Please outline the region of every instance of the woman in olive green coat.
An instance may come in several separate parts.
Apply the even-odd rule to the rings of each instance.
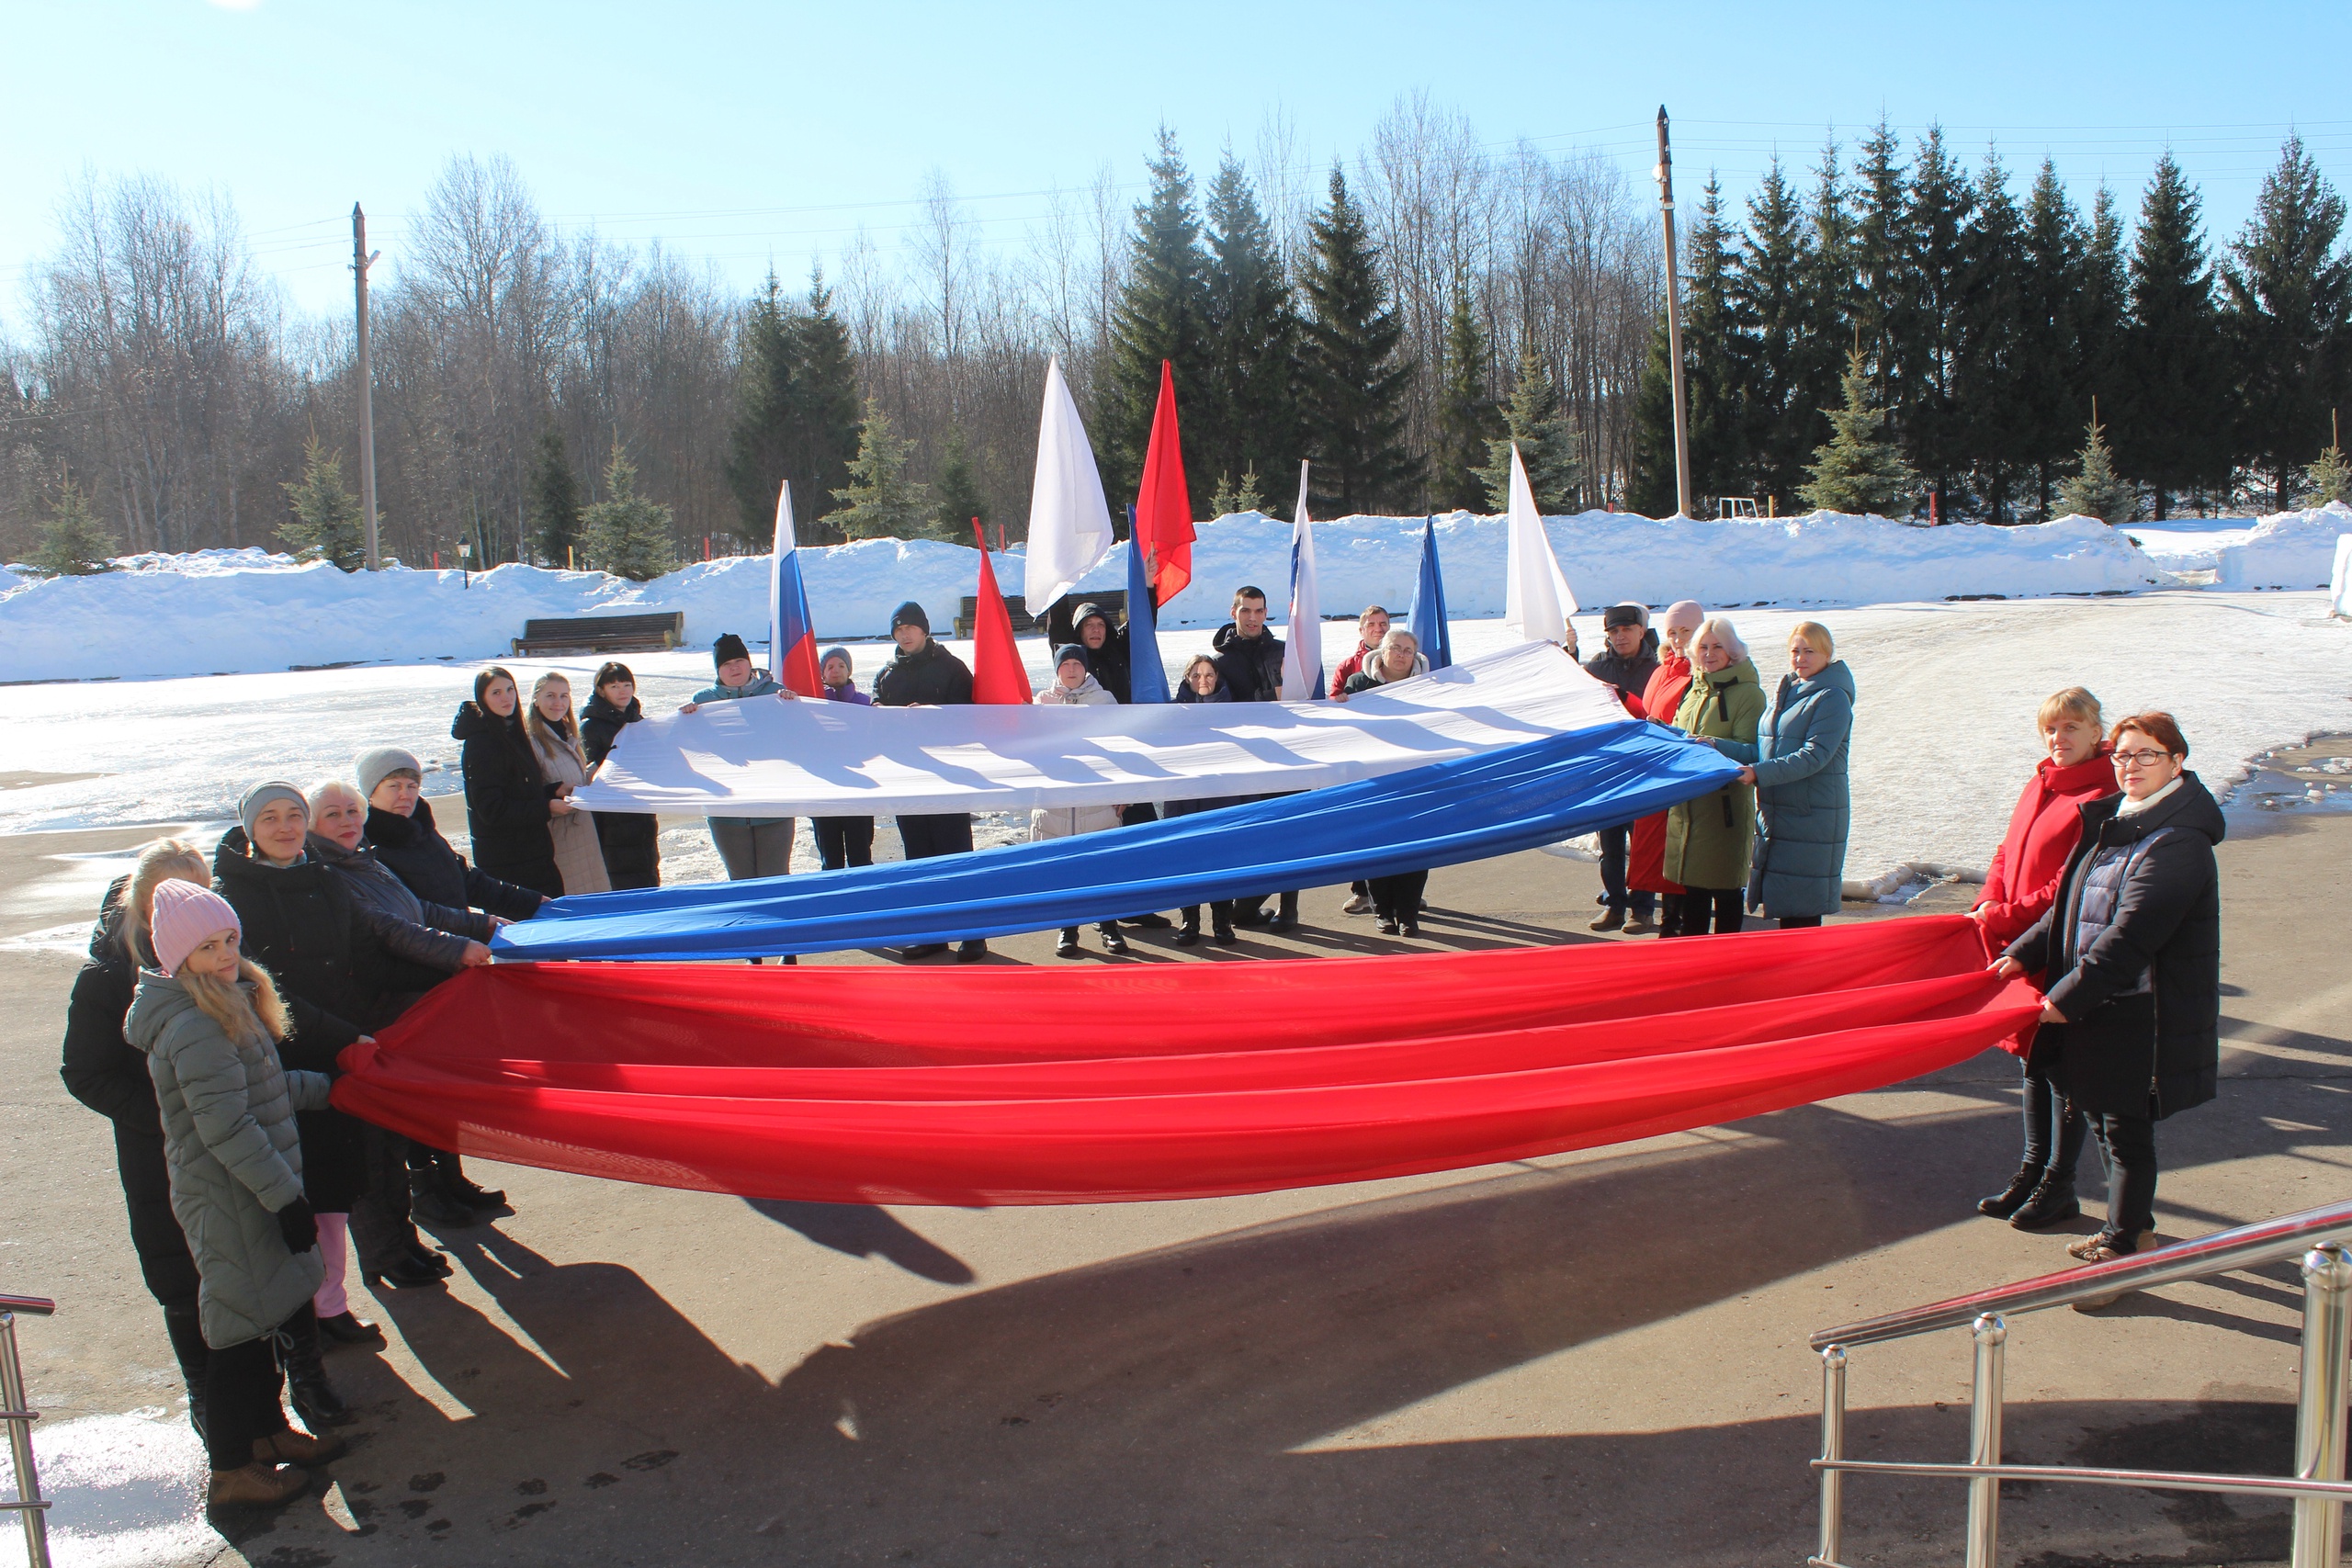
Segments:
[[[1674,806],[1668,812],[1664,863],[1665,876],[1687,888],[1683,934],[1731,933],[1742,930],[1744,897],[1756,821],[1756,793],[1752,784],[1734,783],[1713,794]],[[1694,677],[1675,717],[1675,725],[1701,745],[1722,739],[1753,747],[1768,702],[1747,649],[1730,621],[1717,616],[1702,626],[1693,645]]]

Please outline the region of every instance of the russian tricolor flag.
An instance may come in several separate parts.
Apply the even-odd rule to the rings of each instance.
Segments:
[[[818,698],[824,694],[810,609],[797,556],[788,480],[783,482],[776,514],[769,593],[772,675],[786,688],[803,697]]]

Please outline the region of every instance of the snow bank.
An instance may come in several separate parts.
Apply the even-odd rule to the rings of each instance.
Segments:
[[[27,680],[254,671],[369,660],[477,660],[503,655],[527,618],[683,610],[688,641],[702,646],[729,629],[757,641],[765,628],[766,557],[701,562],[642,585],[601,574],[510,565],[481,574],[398,568],[361,575],[252,548],[126,558],[121,571],[0,587],[0,679]],[[1546,519],[1546,527],[1571,585],[1587,609],[1626,598],[1658,606],[1689,596],[1713,607],[1830,605],[2136,592],[2177,583],[2121,534],[2086,517],[2011,528],[1967,525],[1931,528],[1843,514],[1715,522],[1660,521],[1618,512]],[[880,636],[896,604],[913,598],[944,634],[977,581],[976,552],[937,541],[870,540],[804,552],[809,600],[822,638]],[[1278,605],[1286,597],[1289,524],[1250,512],[1200,525],[1193,586],[1161,612],[1169,628],[1221,624],[1234,586],[1254,582]],[[1323,604],[1340,614],[1377,602],[1401,610],[1410,600],[1424,519],[1356,516],[1317,525]],[[1500,615],[1506,555],[1503,520],[1459,513],[1435,520],[1451,613],[1466,618]],[[1116,553],[1080,582],[1080,592],[1124,587],[1124,560]]]
[[[2314,510],[2277,513],[2263,519],[2243,540],[2218,549],[2216,586],[2230,589],[2304,589],[2330,586],[2338,539],[2352,532],[2352,509],[2338,501]]]

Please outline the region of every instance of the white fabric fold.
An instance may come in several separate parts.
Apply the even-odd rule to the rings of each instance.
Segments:
[[[1612,692],[1549,644],[1528,643],[1339,703],[1333,701],[1083,707],[984,705],[888,709],[819,701],[764,698],[702,705],[695,714],[655,716],[624,728],[598,776],[574,797],[587,809],[722,816],[888,815],[1006,810],[1257,795],[1321,787],[1519,744],[1559,733],[1631,720]]]

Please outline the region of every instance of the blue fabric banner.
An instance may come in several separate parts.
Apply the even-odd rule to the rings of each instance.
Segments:
[[[1724,787],[1738,767],[1714,750],[1654,724],[1607,724],[1375,778],[1132,827],[981,852],[832,872],[566,897],[546,905],[537,918],[502,928],[492,944],[503,959],[726,959],[975,938],[1040,930],[1489,858],[1624,823]]]
[[[1433,671],[1450,667],[1453,662],[1451,651],[1450,630],[1434,536],[1434,515],[1426,522],[1413,600],[1408,616],[1408,626],[1420,641],[1420,649]]]

